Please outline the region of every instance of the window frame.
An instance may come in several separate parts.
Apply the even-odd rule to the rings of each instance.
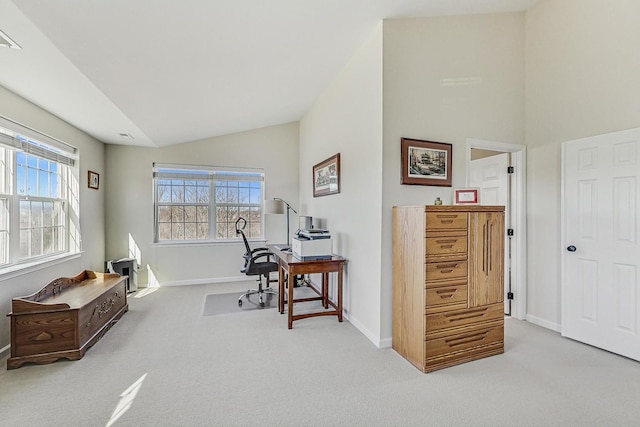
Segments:
[[[254,236],[248,233],[247,238],[253,241],[264,241],[264,194],[265,190],[264,179],[264,171],[260,169],[177,164],[153,163],[153,244],[164,245],[188,245],[237,243],[241,238],[227,228],[227,237],[218,237],[217,227],[219,223],[218,212],[218,207],[238,207],[236,218],[240,215],[240,210],[244,208],[257,208],[259,221],[259,236]],[[208,206],[208,234],[206,238],[198,239],[160,239],[160,208],[167,206]],[[208,202],[189,202],[159,201],[159,187],[161,179],[171,179],[187,181],[209,181]],[[238,200],[234,203],[218,203],[217,191],[219,187],[215,184],[222,182],[259,182],[259,195],[257,203],[251,203],[251,195],[248,203],[242,203]],[[226,223],[228,227],[234,226],[235,218]]]
[[[74,177],[77,173],[77,149],[63,142],[0,116],[0,197],[3,201],[0,209],[4,209],[4,224],[0,223],[0,233],[4,234],[6,242],[0,239],[0,276],[31,266],[57,260],[64,257],[78,254],[80,250],[77,246],[71,247],[73,222],[70,213],[72,206]],[[42,229],[40,241],[41,249],[35,252],[31,245],[23,255],[22,240],[25,230],[29,235],[29,245],[33,244],[32,237],[34,230]],[[43,208],[38,225],[33,222],[33,202],[42,203]],[[26,228],[22,218],[24,202],[29,202],[29,220]],[[32,192],[30,189],[34,176],[36,183]],[[51,212],[47,213],[46,204],[50,204]],[[18,162],[20,154],[25,156],[22,162]],[[47,183],[45,187],[40,186],[43,181]],[[47,245],[47,233],[51,239]],[[22,193],[18,187],[22,183]],[[45,252],[48,245],[51,250]]]

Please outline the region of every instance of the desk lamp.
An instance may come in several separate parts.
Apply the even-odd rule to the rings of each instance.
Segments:
[[[289,218],[290,214],[290,210],[297,214],[297,212],[294,208],[281,198],[274,198],[271,200],[265,200],[265,214],[281,214],[285,213],[284,209],[286,205],[286,217],[287,243],[286,241],[287,247],[281,249],[283,250],[290,251],[290,222]]]

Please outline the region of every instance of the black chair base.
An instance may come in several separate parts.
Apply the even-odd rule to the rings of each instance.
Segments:
[[[250,295],[258,295],[258,301],[260,306],[263,307],[265,306],[264,298],[263,298],[265,294],[276,295],[277,297],[278,292],[273,289],[269,287],[267,288],[263,288],[261,277],[258,281],[259,285],[257,289],[250,289],[240,296],[238,300],[238,305],[242,307],[242,301],[244,297],[248,302]],[[269,278],[267,274],[266,279],[268,283]]]

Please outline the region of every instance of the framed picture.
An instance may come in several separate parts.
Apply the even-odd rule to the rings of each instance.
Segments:
[[[313,166],[313,196],[316,197],[340,193],[340,155],[339,153]]]
[[[455,188],[454,191],[454,205],[474,205],[479,203],[479,188]]]
[[[436,142],[405,138],[401,138],[401,144],[402,176],[401,183],[411,185],[452,186],[452,144]]]
[[[94,189],[98,189],[99,187],[99,176],[98,172],[88,171],[88,187]]]

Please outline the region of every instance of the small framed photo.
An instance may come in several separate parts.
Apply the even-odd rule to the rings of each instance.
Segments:
[[[455,188],[454,191],[454,196],[453,200],[455,205],[474,205],[479,204],[479,188]]]
[[[441,186],[452,187],[452,144],[406,138],[401,138],[401,169],[402,173],[401,184],[416,185]]]
[[[313,166],[313,196],[316,197],[340,193],[340,154],[338,153],[323,161]]]
[[[88,187],[92,189],[99,189],[99,176],[98,172],[88,171]]]

